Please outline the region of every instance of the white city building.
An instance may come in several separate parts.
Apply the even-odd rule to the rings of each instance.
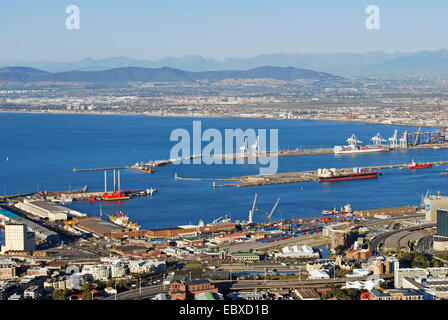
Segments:
[[[35,248],[35,236],[33,232],[28,232],[27,226],[23,224],[5,224],[5,243],[4,250],[5,252],[10,251],[33,251]]]

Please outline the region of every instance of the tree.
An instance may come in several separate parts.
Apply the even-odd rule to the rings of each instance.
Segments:
[[[66,300],[65,291],[61,289],[55,289],[52,293],[52,299],[55,300]]]
[[[89,282],[85,282],[83,285],[83,289],[82,298],[80,299],[85,300],[93,300],[93,297],[91,291],[91,287]]]
[[[352,288],[349,288],[346,290],[349,297],[350,296],[354,301],[358,296],[358,294],[356,289]]]

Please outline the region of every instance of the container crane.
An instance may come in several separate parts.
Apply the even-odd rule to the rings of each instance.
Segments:
[[[253,223],[253,217],[256,203],[257,197],[257,193],[255,193],[254,199],[253,203],[252,208],[249,212],[249,216],[248,221],[249,224]]]
[[[281,198],[277,198],[277,200],[274,205],[270,213],[268,214],[266,211],[266,216],[265,225],[267,224],[273,213],[277,206],[280,199]]]
[[[414,144],[412,145],[416,146],[419,136],[421,129],[421,128],[420,126],[416,135],[416,137],[414,141]]]

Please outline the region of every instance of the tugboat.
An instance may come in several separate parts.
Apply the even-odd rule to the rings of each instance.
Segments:
[[[416,163],[413,159],[412,161],[409,165],[408,167],[411,171],[412,170],[416,169],[429,168],[433,166],[429,163]]]

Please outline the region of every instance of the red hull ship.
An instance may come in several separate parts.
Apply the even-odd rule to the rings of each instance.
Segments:
[[[343,173],[333,174],[329,176],[323,176],[319,177],[319,181],[322,182],[328,182],[339,181],[352,180],[363,179],[376,178],[378,175],[378,171],[368,171],[370,172],[350,173]]]
[[[429,163],[415,163],[413,160],[410,165],[409,163],[408,169],[409,168],[411,170],[415,169],[430,168],[432,165]]]
[[[122,200],[126,200],[130,199],[130,197],[125,195],[124,193],[116,191],[113,191],[111,194],[107,193],[107,192],[103,194],[102,199],[103,200],[107,201]]]

